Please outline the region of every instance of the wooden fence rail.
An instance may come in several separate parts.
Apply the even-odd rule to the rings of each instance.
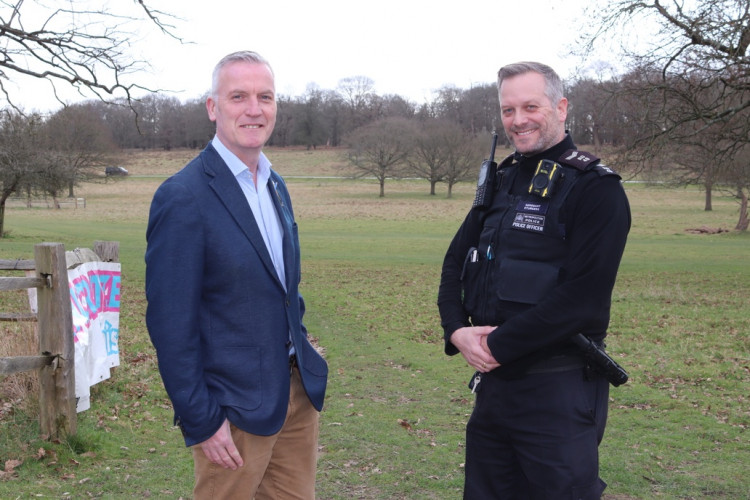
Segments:
[[[37,316],[26,314],[0,313],[0,320],[13,321],[26,321],[35,319],[38,323],[39,341],[39,356],[0,357],[0,375],[39,370],[40,400],[40,426],[42,434],[54,438],[76,433],[75,354],[71,302],[64,245],[60,243],[41,243],[34,246],[34,260],[0,260],[0,270],[35,271],[35,277],[0,277],[0,291],[6,291],[33,288],[37,288]],[[117,242],[98,242],[94,243],[94,251],[105,261],[118,261],[119,247]]]

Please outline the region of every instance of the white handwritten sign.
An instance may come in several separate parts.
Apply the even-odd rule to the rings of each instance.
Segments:
[[[121,267],[119,263],[99,262],[85,262],[67,272],[71,299],[75,348],[75,367],[77,411],[81,412],[89,408],[89,387],[110,377],[110,368],[119,366],[119,317],[121,294]]]
[[[119,365],[119,316],[121,296],[121,263],[91,261],[81,262],[75,252],[67,252],[68,264],[68,278],[71,302],[75,355],[75,389],[77,413],[90,408],[90,387],[110,377],[110,369]],[[31,311],[37,313],[36,288],[29,288],[28,293]],[[27,271],[27,276],[34,276],[34,271]],[[85,253],[75,250],[79,255]],[[88,251],[95,258],[95,253]]]

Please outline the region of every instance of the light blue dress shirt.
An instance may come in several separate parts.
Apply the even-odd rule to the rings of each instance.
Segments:
[[[248,167],[233,153],[223,145],[216,135],[211,142],[213,146],[235,176],[246,198],[251,209],[266,246],[270,254],[278,277],[286,291],[285,272],[283,254],[283,232],[281,222],[274,206],[268,186],[271,169],[271,163],[261,151],[257,168],[257,187],[253,181],[253,177]]]

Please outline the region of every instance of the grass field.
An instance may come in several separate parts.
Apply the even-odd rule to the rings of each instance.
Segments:
[[[386,181],[386,198],[379,198],[375,181],[342,179],[340,151],[268,150],[276,169],[287,177],[299,224],[303,258],[302,292],[307,304],[306,326],[324,350],[332,373],[321,421],[318,499],[460,499],[464,456],[464,428],[474,402],[465,384],[471,372],[460,357],[445,357],[435,301],[442,259],[448,244],[474,197],[471,182],[455,186],[453,199],[445,198],[445,187],[432,197],[425,181]],[[630,382],[611,391],[610,418],[601,453],[601,476],[609,483],[605,499],[750,499],[748,428],[750,421],[750,344],[750,235],[731,232],[710,235],[689,233],[687,229],[705,226],[729,229],[736,223],[738,206],[733,199],[715,196],[713,212],[703,212],[703,193],[696,188],[666,189],[626,183],[634,220],[614,296],[608,349],[631,374]],[[112,182],[82,186],[77,194],[86,198],[86,208],[55,210],[14,206],[5,211],[7,238],[0,240],[0,258],[32,258],[35,242],[61,241],[68,249],[91,246],[94,240],[119,240],[123,279],[120,337],[121,363],[110,379],[92,387],[91,409],[78,414],[78,434],[58,443],[40,439],[34,395],[21,399],[33,379],[14,376],[3,381],[0,414],[0,498],[190,498],[192,486],[192,461],[178,430],[171,426],[172,415],[144,324],[144,235],[151,195],[164,177],[180,168],[195,152],[131,152],[126,165],[132,176]],[[3,333],[0,349],[29,344],[20,325],[0,323]],[[23,294],[0,293],[0,312],[23,306]]]

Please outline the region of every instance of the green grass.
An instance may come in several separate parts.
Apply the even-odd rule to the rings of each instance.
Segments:
[[[464,428],[474,402],[465,384],[471,374],[461,358],[444,356],[436,304],[441,258],[473,197],[471,184],[458,185],[451,200],[442,191],[430,198],[426,181],[386,181],[386,198],[378,199],[377,184],[365,181],[296,178],[289,181],[299,224],[303,256],[303,292],[307,305],[306,326],[325,350],[331,376],[321,421],[318,499],[460,499],[463,479]],[[627,185],[635,219],[615,290],[609,344],[611,353],[631,373],[630,382],[611,391],[610,420],[601,450],[602,476],[609,484],[605,499],[745,499],[750,488],[745,471],[748,461],[750,330],[750,235],[730,232],[713,235],[688,234],[685,229],[703,226],[730,228],[735,224],[737,205],[732,199],[716,197],[713,212],[702,212],[702,193],[696,189],[659,189]],[[133,177],[114,184],[85,187],[86,211],[10,208],[6,215],[7,239],[0,240],[0,258],[31,258],[35,242],[62,241],[67,247],[90,246],[94,240],[119,240],[124,279],[120,337],[121,363],[110,379],[92,387],[91,409],[78,415],[78,435],[58,443],[40,439],[35,406],[3,398],[13,409],[0,420],[0,469],[9,459],[23,462],[0,481],[0,498],[131,498],[189,498],[192,490],[192,462],[178,431],[171,426],[172,416],[144,325],[143,256],[148,203],[159,180]],[[269,155],[281,173],[331,174],[336,152],[269,151]],[[128,166],[149,173],[148,164]]]

